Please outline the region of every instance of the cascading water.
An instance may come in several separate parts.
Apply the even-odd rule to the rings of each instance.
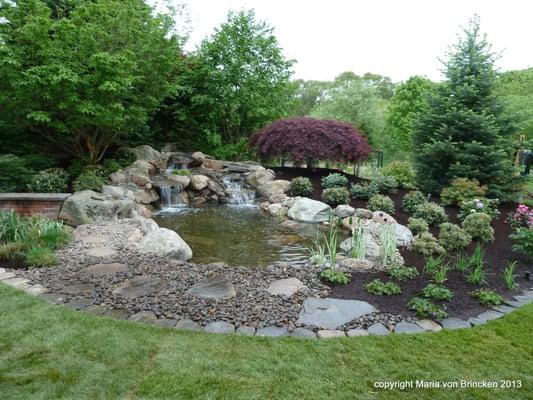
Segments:
[[[167,209],[178,208],[183,206],[183,202],[181,198],[181,194],[183,189],[181,185],[177,185],[175,186],[162,186],[160,189],[161,205],[164,210]]]
[[[243,186],[240,180],[235,180],[230,176],[223,177],[223,182],[226,187],[227,191],[229,195],[229,204],[240,205],[249,205],[254,204],[255,198],[255,191],[244,187]]]

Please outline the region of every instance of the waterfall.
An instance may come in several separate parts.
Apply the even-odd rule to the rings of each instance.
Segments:
[[[183,189],[181,185],[177,185],[175,186],[161,186],[160,191],[161,201],[161,205],[163,209],[175,208],[180,207],[184,204],[181,198],[181,193]]]
[[[226,187],[227,191],[229,195],[229,204],[242,205],[247,205],[254,204],[255,198],[255,191],[251,189],[243,187],[241,181],[232,179],[230,175],[223,177],[223,182]]]

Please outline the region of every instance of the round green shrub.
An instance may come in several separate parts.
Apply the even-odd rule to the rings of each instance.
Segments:
[[[494,229],[490,226],[491,218],[488,214],[480,212],[476,212],[468,215],[462,223],[464,230],[474,239],[478,239],[484,242],[490,242],[494,240]]]
[[[398,183],[393,176],[385,176],[381,174],[377,174],[371,178],[370,183],[377,187],[379,193],[388,193],[394,191],[398,188]]]
[[[112,173],[119,171],[122,167],[120,163],[117,160],[113,159],[106,159],[102,165],[103,169],[103,175],[107,176],[111,174]]]
[[[359,199],[368,200],[373,196],[379,193],[378,189],[376,185],[372,183],[365,183],[361,184],[353,184],[351,187],[351,194],[354,199]]]
[[[424,256],[428,257],[434,254],[441,254],[445,253],[444,248],[440,245],[435,237],[429,232],[423,232],[416,236],[410,246],[410,250],[424,255]]]
[[[381,171],[384,176],[389,176],[394,177],[400,187],[407,188],[413,188],[415,185],[416,179],[415,181],[416,176],[415,171],[410,162],[406,161],[393,161],[386,165]]]
[[[429,231],[429,226],[426,221],[420,218],[417,218],[411,217],[408,219],[408,223],[407,227],[415,234],[418,234]]]
[[[480,186],[478,179],[456,178],[451,182],[450,186],[443,189],[440,196],[441,202],[444,206],[460,205],[464,201],[478,197],[482,197],[486,195],[487,190],[487,186]]]
[[[309,178],[303,177],[296,177],[291,180],[289,191],[292,196],[300,196],[305,197],[310,195],[313,191],[313,186]]]
[[[123,169],[124,168],[129,166],[135,162],[137,158],[133,150],[129,148],[123,147],[122,147],[114,154],[113,159],[117,161],[120,165]]]
[[[470,243],[472,239],[470,235],[463,229],[457,225],[452,223],[446,222],[448,223],[443,223],[440,227],[439,240],[440,244],[447,250],[457,250],[466,248]]]
[[[322,198],[325,202],[331,206],[336,206],[342,204],[349,204],[350,200],[350,196],[349,192],[346,188],[342,187],[335,187],[329,188],[324,190],[322,194]]]
[[[321,184],[324,189],[339,187],[344,187],[348,186],[348,179],[343,175],[339,173],[331,173],[321,179]]]
[[[57,168],[51,168],[39,172],[31,177],[30,181],[27,186],[29,191],[33,192],[48,193],[62,193],[67,192],[69,175],[64,170]]]
[[[413,214],[416,210],[419,205],[427,202],[426,198],[421,192],[417,190],[418,191],[412,191],[407,193],[404,197],[402,203],[402,208],[406,213]]]
[[[394,203],[390,197],[383,195],[378,194],[373,196],[369,199],[367,205],[368,209],[372,211],[381,211],[385,212],[389,214],[394,214],[395,208]]]
[[[433,202],[426,202],[419,205],[415,208],[414,217],[423,219],[430,225],[435,226],[439,225],[448,220],[447,215],[443,207]]]
[[[81,174],[74,180],[73,185],[73,190],[77,192],[78,191],[89,190],[100,191],[107,180],[96,171],[90,170]]]

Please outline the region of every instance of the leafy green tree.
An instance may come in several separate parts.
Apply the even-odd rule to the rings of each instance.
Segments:
[[[434,88],[435,84],[426,78],[418,76],[413,76],[398,86],[388,105],[386,119],[386,133],[390,137],[392,146],[397,150],[408,152],[412,151],[412,140],[411,138],[415,122],[420,114],[427,106],[427,99],[430,92]]]
[[[1,1],[0,17],[8,22],[0,25],[0,136],[29,132],[55,146],[63,153],[86,159],[90,163],[96,163],[102,158],[107,148],[128,138],[142,128],[172,88],[179,63],[181,38],[172,34],[173,16],[169,14],[154,15],[153,10],[141,0],[120,1],[116,0],[88,0],[56,1],[21,0],[14,2]]]
[[[318,81],[314,80],[297,80],[292,82],[295,85],[294,102],[291,114],[295,116],[307,116],[311,115],[313,109],[319,104],[328,88],[331,86],[331,82]]]
[[[515,131],[513,125],[504,112],[503,106],[494,92],[496,74],[494,68],[495,55],[490,51],[490,46],[485,37],[480,34],[478,20],[474,19],[464,31],[464,35],[450,52],[445,71],[446,80],[430,98],[427,110],[421,113],[417,121],[413,137],[414,159],[418,180],[421,188],[426,191],[437,192],[455,177],[475,178],[482,184],[488,185],[493,194],[500,196],[512,190],[513,182],[512,156],[508,138]]]

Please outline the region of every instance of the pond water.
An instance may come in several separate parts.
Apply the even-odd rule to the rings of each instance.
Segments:
[[[320,226],[306,224],[305,229],[297,234],[284,231],[279,225],[280,221],[272,217],[261,214],[255,205],[219,205],[217,206],[193,207],[184,206],[164,209],[153,218],[162,227],[174,230],[189,244],[193,251],[193,262],[200,263],[224,262],[230,265],[239,265],[253,267],[258,267],[277,262],[288,262],[294,264],[304,264],[309,258],[309,252],[306,246],[312,243],[316,236]]]

